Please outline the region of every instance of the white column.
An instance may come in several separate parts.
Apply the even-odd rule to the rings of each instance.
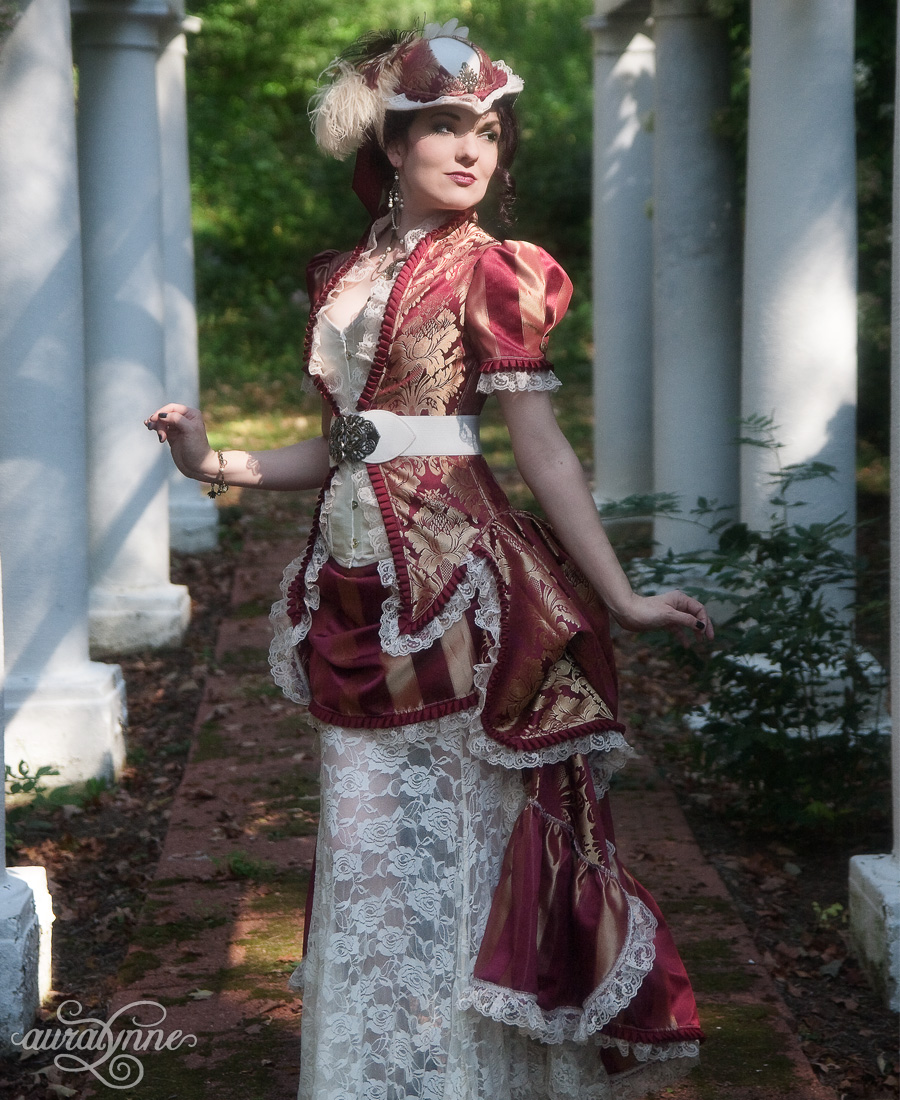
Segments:
[[[9,1055],[15,1048],[9,1037],[15,1033],[22,1034],[29,1029],[35,1017],[39,1003],[40,931],[34,896],[27,882],[7,871],[5,861],[5,782],[0,790],[0,1054]],[[3,659],[2,602],[0,602],[0,770],[5,776],[3,745]],[[0,595],[2,595],[2,577],[0,577]]]
[[[900,1012],[900,706],[897,702],[900,698],[900,234],[894,233],[892,248],[891,446],[891,575],[890,676],[892,707],[892,768],[893,854],[854,856],[850,862],[849,890],[851,935],[857,955],[892,1009]],[[900,225],[900,84],[898,80],[895,98],[893,208],[894,225]],[[898,54],[900,50],[900,28],[898,24]]]
[[[84,0],[73,3],[79,76],[79,162],[84,248],[88,429],[89,508],[91,552],[91,640],[96,652],[120,652],[179,641],[190,617],[187,588],[169,584],[168,455],[141,421],[163,401],[165,363],[160,144],[156,70],[161,15],[172,15],[163,5],[144,0],[122,6]]]
[[[162,51],[157,62],[157,83],[161,136],[163,247],[165,338],[165,390],[167,399],[196,407],[199,403],[199,379],[189,167],[185,77],[186,37],[178,24],[172,37],[164,30]],[[186,478],[172,466],[169,479],[170,542],[173,549],[190,552],[212,549],[217,545],[217,512],[213,502],[196,482]],[[194,20],[184,29],[199,30],[199,20]]]
[[[842,513],[851,524],[855,519],[856,247],[854,91],[854,6],[846,0],[754,0],[752,7],[752,72],[749,124],[744,293],[742,416],[773,416],[784,464],[819,461],[835,466],[834,478],[807,482],[797,488],[797,498],[809,502],[797,516],[799,522],[830,521]],[[750,525],[764,530],[769,525],[773,457],[768,451],[746,446],[741,454],[741,516]]]
[[[13,764],[24,758],[32,770],[44,764],[59,768],[58,784],[115,774],[123,763],[124,687],[119,667],[89,662],[88,646],[87,549],[81,242],[80,238],[69,8],[65,0],[30,0],[0,54],[0,548],[7,574],[3,596],[6,626],[6,751]]]
[[[652,491],[652,231],[650,204],[652,189],[652,137],[649,131],[653,105],[654,46],[642,30],[644,18],[614,14],[594,16],[587,24],[594,37],[593,310],[594,330],[594,494],[598,504]]]
[[[740,262],[732,153],[726,140],[714,133],[715,114],[728,103],[730,78],[727,44],[722,26],[708,15],[705,0],[653,0],[656,71],[653,225],[654,263],[653,339],[654,346],[654,489],[677,494],[685,514],[701,495],[724,506],[738,505],[738,451],[735,444],[739,396]],[[656,522],[655,533],[660,549],[691,550],[705,543],[702,530],[670,518]]]

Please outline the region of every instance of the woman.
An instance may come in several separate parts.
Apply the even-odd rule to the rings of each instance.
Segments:
[[[523,84],[502,62],[493,63],[456,22],[400,36],[370,36],[336,63],[314,109],[318,143],[333,156],[357,151],[354,187],[377,219],[352,254],[324,253],[309,265],[311,308],[305,366],[324,401],[322,437],[269,452],[211,451],[199,412],[170,403],[148,418],[182,472],[223,492],[227,485],[281,489],[323,488],[307,552],[285,570],[284,600],[274,608],[273,674],[288,696],[307,706],[321,736],[322,813],[303,964],[294,978],[304,995],[300,1097],[320,1100],[538,1099],[638,1096],[685,1072],[695,1062],[701,1034],[690,986],[661,915],[617,859],[605,789],[628,752],[617,707],[607,613],[628,630],[666,628],[713,636],[703,605],[678,591],[650,598],[634,594],[604,534],[579,463],[556,423],[548,395],[559,384],[545,356],[548,333],[565,312],[572,288],[563,270],[541,249],[523,242],[499,242],[479,228],[474,210],[494,180],[507,198],[516,136],[511,100]],[[550,520],[550,527],[511,509],[479,453],[477,415],[490,392],[500,400],[519,469]]]

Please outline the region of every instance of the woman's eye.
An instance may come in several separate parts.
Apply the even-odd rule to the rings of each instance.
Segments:
[[[498,131],[493,130],[489,130],[482,133],[482,137],[483,137],[490,142],[497,143],[499,140],[500,135]]]

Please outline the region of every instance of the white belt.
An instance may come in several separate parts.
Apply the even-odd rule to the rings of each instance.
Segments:
[[[481,453],[479,434],[480,417],[476,415],[458,416],[401,416],[386,410],[372,410],[361,413],[337,417],[332,420],[329,439],[329,453],[335,464],[348,460],[377,464],[402,456],[472,455]]]

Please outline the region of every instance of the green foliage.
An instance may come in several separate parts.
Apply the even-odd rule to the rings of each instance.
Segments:
[[[351,4],[308,0],[198,0],[192,10],[203,19],[203,30],[191,43],[188,71],[191,150],[203,388],[213,400],[239,404],[244,412],[313,408],[300,391],[300,355],[307,310],[304,273],[307,260],[324,247],[350,247],[366,225],[367,215],[350,189],[352,163],[337,163],[317,153],[309,128],[306,105],[327,62],[364,31],[381,26],[410,26],[423,15],[422,5],[371,0]],[[444,20],[457,16],[468,23],[475,38],[525,77],[527,90],[520,100],[522,140],[515,169],[520,194],[515,235],[536,240],[560,258],[576,282],[577,298],[552,347],[559,368],[586,363],[590,334],[589,281],[590,150],[592,98],[590,38],[580,23],[590,11],[590,0],[486,0],[474,11],[470,0],[428,6],[427,19]]]
[[[21,845],[24,825],[27,820],[33,817],[35,810],[39,810],[48,804],[44,779],[59,774],[58,769],[48,765],[42,765],[32,774],[29,766],[25,760],[20,760],[15,771],[9,765],[5,765],[5,786],[7,795],[21,796],[16,805],[6,807],[6,846],[12,851]]]
[[[260,882],[270,881],[278,876],[280,872],[276,866],[269,861],[253,857],[237,848],[224,857],[215,857],[213,861],[218,871],[233,879],[245,879]]]
[[[693,514],[697,523],[718,535],[715,549],[634,562],[635,583],[646,593],[677,585],[720,610],[715,642],[706,650],[673,649],[696,667],[700,689],[710,694],[709,702],[688,712],[697,764],[708,781],[731,790],[729,803],[754,825],[781,828],[847,828],[886,808],[887,744],[880,707],[884,686],[882,669],[854,643],[852,622],[839,597],[854,582],[858,563],[842,546],[852,529],[841,519],[804,525],[796,520],[804,505],[789,499],[791,488],[803,482],[829,476],[832,469],[820,463],[778,466],[771,476],[773,487],[770,527],[760,532],[725,517],[712,501],[699,500]],[[777,457],[778,447],[770,419],[757,417],[746,422],[744,444],[764,447]]]

